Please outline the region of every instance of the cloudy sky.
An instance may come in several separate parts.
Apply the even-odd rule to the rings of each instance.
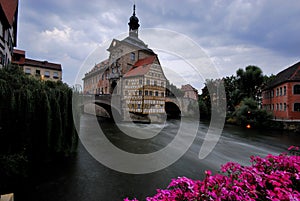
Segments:
[[[153,0],[149,1],[143,0],[135,0],[137,8],[136,14],[140,21],[140,38],[152,48],[151,44],[156,45],[151,41],[146,41],[143,37],[143,30],[164,29],[183,36],[197,45],[205,54],[213,64],[220,77],[234,75],[238,68],[244,68],[249,65],[259,66],[266,75],[275,74],[300,60],[300,22],[300,0],[290,0],[286,1],[278,0],[236,0],[232,1],[226,0],[214,0],[210,1],[198,0]],[[132,14],[132,0],[27,0],[19,0],[18,40],[17,48],[25,50],[27,58],[39,59],[63,64],[63,81],[71,85],[78,81],[77,75],[85,62],[94,51],[106,42],[122,34],[127,35],[129,18]],[[185,73],[184,81],[189,82],[200,90],[203,85],[203,79],[209,78],[205,75],[202,80],[191,71],[181,69],[186,69],[182,63],[186,59],[169,53],[162,48],[154,47],[158,52],[161,63],[171,73],[165,73],[172,81],[179,85],[178,79],[172,80],[173,74]],[[178,41],[173,37],[169,37],[170,44]],[[209,65],[201,68],[213,68]],[[157,34],[158,41],[162,36]],[[148,34],[144,34],[146,39]]]

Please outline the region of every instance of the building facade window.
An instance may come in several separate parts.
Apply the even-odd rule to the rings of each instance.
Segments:
[[[150,80],[148,78],[146,81],[147,86],[148,85],[150,85]]]
[[[296,112],[300,112],[300,103],[294,103],[294,111]]]
[[[153,92],[151,91],[149,91],[149,95],[152,96],[153,94]]]
[[[145,96],[148,96],[148,90],[145,91]]]
[[[164,92],[161,92],[161,96],[164,97]]]
[[[30,68],[26,68],[25,70],[25,74],[31,74],[31,69]]]
[[[286,111],[286,107],[287,107],[286,103],[284,103],[284,111]]]
[[[154,86],[157,86],[157,81],[155,80],[154,82]]]
[[[36,76],[38,76],[40,75],[40,70],[36,70],[36,74],[35,72]]]
[[[286,93],[286,86],[284,86],[284,91],[283,92],[285,97]]]
[[[282,87],[280,87],[280,96],[282,96]]]
[[[59,77],[58,76],[58,72],[54,71],[56,72],[53,72],[53,77],[54,79],[58,79]]]
[[[50,72],[49,71],[45,71],[44,76],[48,78],[50,77]]]
[[[141,86],[143,82],[142,79],[139,79],[139,83]]]
[[[130,57],[131,61],[134,61],[135,59],[135,53],[133,52],[131,52]]]
[[[155,96],[159,96],[157,95],[159,94],[157,90],[155,93]]]
[[[276,92],[276,96],[280,95],[279,94],[279,89],[277,87]]]
[[[139,90],[139,96],[142,96],[142,90]]]
[[[293,93],[296,94],[300,94],[300,85],[294,85],[293,89]]]

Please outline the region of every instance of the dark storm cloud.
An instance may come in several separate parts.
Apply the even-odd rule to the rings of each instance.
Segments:
[[[188,0],[184,1],[178,0],[154,0],[150,1],[142,0],[135,0],[137,7],[136,13],[140,20],[141,29],[158,27],[172,30],[186,35],[196,41],[216,63],[222,74],[234,74],[237,68],[242,68],[248,65],[256,64],[262,68],[265,73],[275,73],[299,59],[300,33],[300,23],[296,20],[300,19],[300,4],[298,0],[280,1],[276,0],[226,1],[216,0],[212,1],[196,0]],[[64,68],[64,81],[71,83],[76,71],[89,53],[100,43],[106,40],[110,40],[117,35],[128,31],[128,20],[132,13],[133,0],[90,0],[86,1],[78,0],[27,0],[20,1],[19,18],[18,46],[26,50],[30,56],[61,62]],[[278,71],[273,71],[275,66]]]

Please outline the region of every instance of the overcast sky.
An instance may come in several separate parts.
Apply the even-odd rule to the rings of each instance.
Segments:
[[[225,1],[217,0],[208,1],[194,0],[136,0],[136,14],[140,21],[140,38],[151,47],[152,42],[143,39],[143,30],[158,28],[166,29],[185,36],[199,46],[213,63],[220,77],[234,75],[238,68],[244,68],[249,65],[259,66],[266,75],[275,74],[300,60],[300,0],[294,0],[281,1],[277,0]],[[41,60],[47,60],[51,62],[61,63],[63,68],[63,81],[71,85],[75,83],[77,74],[86,59],[99,45],[111,40],[121,34],[127,34],[129,18],[132,14],[133,1],[128,0],[20,0],[19,11],[17,48],[26,50],[26,57]],[[192,72],[186,71],[182,83],[172,79],[172,72],[166,74],[172,81],[179,85],[189,82],[200,90],[204,82]],[[178,57],[175,59],[165,53],[158,51],[159,56],[162,65],[171,69],[170,65],[174,65],[173,74],[178,74],[181,65]],[[169,41],[176,42],[171,36]],[[162,37],[157,33],[158,40]]]

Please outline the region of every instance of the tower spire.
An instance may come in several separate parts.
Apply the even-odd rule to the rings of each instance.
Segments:
[[[138,29],[140,25],[139,24],[139,20],[136,16],[135,10],[136,12],[136,7],[134,3],[133,8],[133,13],[129,20],[129,24],[128,22],[129,28],[129,36],[136,37],[138,37]]]

